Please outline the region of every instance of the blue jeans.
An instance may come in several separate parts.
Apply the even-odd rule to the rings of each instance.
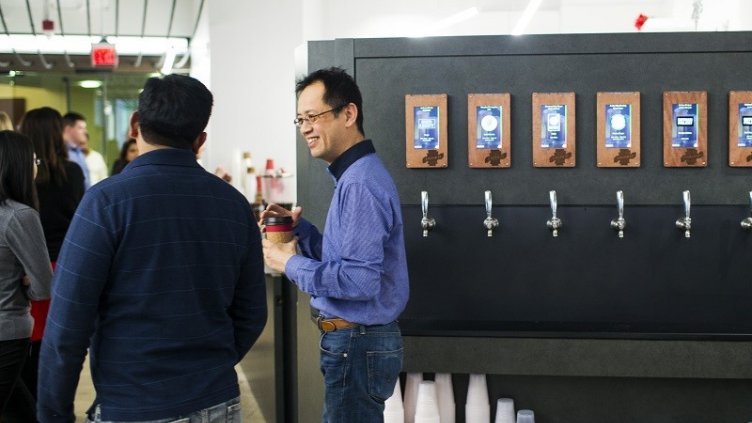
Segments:
[[[385,325],[359,326],[354,328],[321,333],[320,342],[320,365],[325,384],[325,397],[323,417],[323,423],[383,423],[384,401],[391,396],[402,367],[403,351],[401,335],[397,321]]]
[[[242,421],[241,416],[241,411],[240,400],[239,397],[186,415],[164,419],[136,422],[127,422],[130,423],[238,423]],[[117,423],[119,422],[105,421],[101,420],[100,410],[100,406],[96,405],[94,413],[94,420],[87,419],[87,423]]]

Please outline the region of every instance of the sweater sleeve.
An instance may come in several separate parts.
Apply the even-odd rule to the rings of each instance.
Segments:
[[[232,303],[228,311],[233,321],[235,340],[235,346],[237,353],[237,361],[241,360],[261,334],[267,319],[266,289],[260,232],[257,225],[252,222],[249,226],[250,245],[248,257],[244,260],[236,287]]]
[[[34,300],[49,299],[52,275],[52,271],[41,224],[38,213],[29,207],[16,211],[9,221],[6,236],[10,248],[21,264],[31,283],[27,292],[30,298]]]
[[[98,318],[99,298],[106,282],[115,248],[116,233],[106,207],[99,200],[99,196],[85,196],[78,209],[69,228],[58,259],[53,284],[52,300],[40,355],[39,366],[37,409],[37,418],[41,423],[57,422],[74,423],[73,402],[87,348]]]

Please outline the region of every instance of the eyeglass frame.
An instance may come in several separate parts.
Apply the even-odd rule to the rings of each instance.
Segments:
[[[331,112],[338,113],[340,110],[349,105],[349,103],[346,103],[325,111],[315,114],[309,114],[303,117],[296,117],[293,122],[296,127],[301,127],[305,121],[309,123],[309,124],[313,124],[323,115]]]

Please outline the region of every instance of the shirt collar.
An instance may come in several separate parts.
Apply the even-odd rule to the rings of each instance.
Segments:
[[[195,155],[192,151],[188,150],[173,148],[164,148],[162,149],[154,150],[144,154],[139,155],[136,159],[129,163],[125,170],[141,166],[152,165],[170,165],[177,166],[200,167],[200,166],[196,160]]]
[[[376,152],[371,140],[367,139],[352,146],[331,163],[328,169],[331,175],[338,181],[348,168],[359,159],[369,154],[372,154]]]

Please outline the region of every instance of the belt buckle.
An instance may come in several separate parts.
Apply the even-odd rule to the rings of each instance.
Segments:
[[[329,332],[336,331],[337,327],[335,323],[331,320],[323,319],[323,317],[319,315],[317,318],[317,325],[320,330],[324,332]],[[327,328],[327,325],[330,325],[331,328]]]

